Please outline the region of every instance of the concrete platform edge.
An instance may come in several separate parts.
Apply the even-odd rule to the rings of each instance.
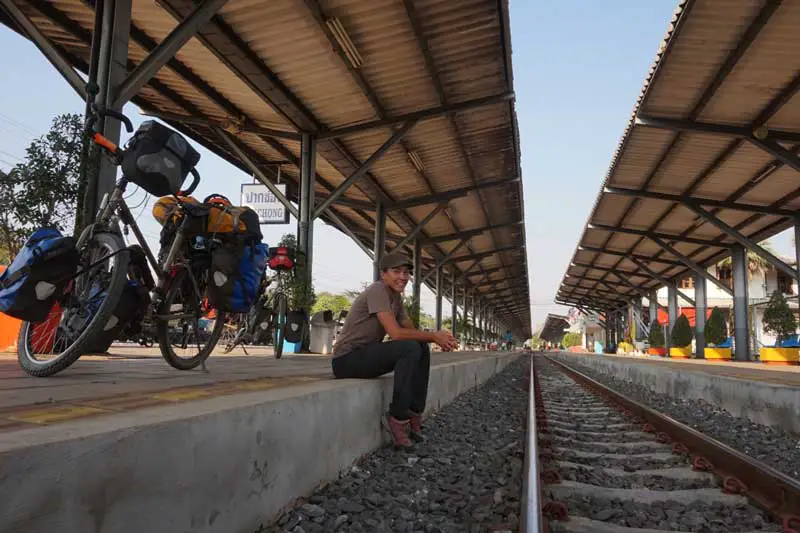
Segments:
[[[362,457],[388,441],[378,423],[391,398],[392,378],[388,376],[374,380],[326,381],[288,388],[240,394],[0,435],[0,513],[3,517],[0,532],[158,533],[163,532],[253,533],[276,518],[286,506],[335,478]],[[461,394],[481,384],[512,362],[520,354],[496,353],[431,368],[427,417]]]
[[[595,355],[571,353],[552,354],[555,359],[565,363],[580,362],[601,373],[639,384],[654,392],[677,398],[701,400],[725,410],[734,416],[747,419],[753,422],[785,431],[800,432],[800,419],[797,415],[800,410],[800,388],[764,382],[747,380],[692,371],[688,366],[685,370],[677,370],[656,365],[639,363],[634,359],[613,358]]]

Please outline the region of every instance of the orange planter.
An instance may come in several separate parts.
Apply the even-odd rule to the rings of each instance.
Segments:
[[[11,352],[16,351],[17,340],[21,321],[18,320],[3,313],[0,313],[0,352]],[[2,273],[7,267],[0,265],[0,273]]]
[[[652,348],[648,348],[648,354],[653,355],[665,356],[666,354],[666,348],[662,347],[660,348],[654,347],[650,347]]]

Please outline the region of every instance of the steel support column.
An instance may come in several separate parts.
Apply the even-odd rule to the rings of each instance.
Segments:
[[[316,139],[309,134],[303,134],[301,141],[301,181],[300,186],[298,232],[298,250],[305,255],[305,265],[301,273],[302,279],[306,284],[304,289],[310,293],[313,276],[312,270],[313,260],[313,216],[315,183],[316,153]],[[310,308],[305,310],[310,312]]]
[[[800,216],[794,218],[794,240],[796,261],[796,265],[798,269],[798,273],[800,276]],[[798,283],[798,309],[800,309],[800,280]]]
[[[104,0],[103,21],[101,31],[97,83],[100,88],[95,100],[98,105],[120,113],[124,104],[117,102],[116,96],[127,75],[127,67],[130,29],[131,23],[131,0]],[[111,193],[116,181],[117,168],[108,158],[100,158],[98,173],[88,176],[87,195],[85,204],[86,212],[94,215],[104,196]],[[121,137],[121,124],[117,119],[106,118],[98,121],[98,130],[107,138],[118,145]]]
[[[735,246],[732,251],[732,272],[734,291],[734,359],[738,361],[750,361],[749,317],[748,274],[748,266],[747,249],[743,246]]]
[[[469,324],[467,316],[468,314],[468,293],[466,283],[464,285],[462,304],[463,314],[464,331],[461,337],[466,341],[468,340],[467,337],[469,330]]]
[[[451,300],[452,306],[452,315],[451,323],[452,335],[454,338],[457,337],[457,296],[456,279],[455,268],[451,276],[451,290],[452,296]]]
[[[384,207],[382,203],[376,203],[376,217],[374,233],[373,252],[373,281],[379,280],[381,276],[381,271],[380,267],[385,251],[385,234],[386,216]]]
[[[412,320],[416,328],[420,328],[421,290],[421,274],[422,246],[419,239],[415,239],[414,243],[413,264],[414,273],[413,278],[413,289],[412,296],[413,300],[412,309],[413,315]]]
[[[652,326],[653,322],[658,319],[658,306],[657,291],[651,291],[648,296],[649,308],[649,326]]]
[[[668,323],[665,329],[665,344],[668,353],[671,346],[671,333],[677,319],[679,313],[679,309],[677,301],[677,288],[674,283],[671,283],[667,286],[668,290]]]
[[[695,336],[696,348],[695,353],[697,359],[704,359],[704,351],[706,343],[705,339],[704,330],[706,321],[707,299],[707,290],[706,279],[702,276],[695,274],[694,279],[694,298],[696,302],[695,309]]]
[[[442,329],[442,303],[444,289],[443,286],[443,273],[441,268],[437,268],[436,273],[436,297],[435,322],[435,330],[438,331]]]

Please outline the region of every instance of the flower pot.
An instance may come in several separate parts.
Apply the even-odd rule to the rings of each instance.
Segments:
[[[665,356],[666,354],[666,349],[663,347],[652,347],[648,348],[648,354],[653,355]]]
[[[760,359],[762,363],[776,365],[797,365],[800,358],[800,353],[798,348],[777,347],[762,347],[760,351]]]
[[[686,359],[690,358],[692,354],[691,346],[687,346],[683,347],[670,347],[670,358]]]
[[[709,347],[705,347],[704,352],[704,359],[711,361],[727,361],[732,360],[732,348]]]

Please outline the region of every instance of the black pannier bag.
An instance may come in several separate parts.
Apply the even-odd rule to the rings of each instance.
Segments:
[[[200,155],[186,140],[181,134],[155,121],[145,121],[138,129],[129,143],[121,165],[123,173],[128,179],[149,193],[158,196],[165,196],[178,193],[184,180],[199,161]]]

